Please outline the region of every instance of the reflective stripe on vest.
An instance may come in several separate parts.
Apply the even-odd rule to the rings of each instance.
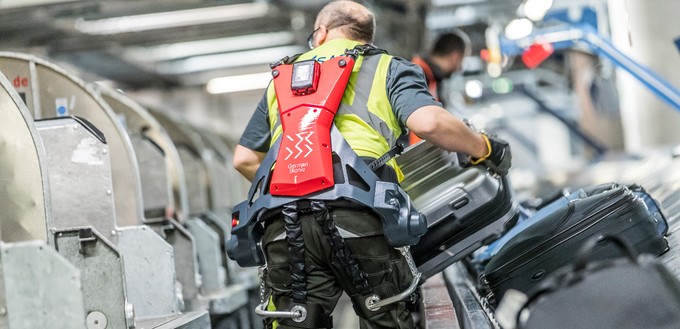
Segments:
[[[348,143],[359,156],[377,158],[383,155],[396,144],[397,139],[402,132],[397,118],[392,110],[387,94],[386,85],[387,74],[392,56],[384,55],[360,56],[356,63],[339,109],[334,122]],[[300,56],[297,60],[316,59],[321,62],[331,57],[343,54],[346,49],[350,49],[359,44],[350,40],[334,39],[315,49]],[[267,97],[269,108],[269,122],[273,144],[282,133],[273,84],[269,85],[267,92]],[[403,174],[393,158],[387,164],[394,168],[400,182],[403,178]]]

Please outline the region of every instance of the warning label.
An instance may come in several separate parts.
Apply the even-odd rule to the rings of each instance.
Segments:
[[[305,162],[306,163],[289,164],[288,167],[289,173],[300,173],[305,172],[309,164]]]

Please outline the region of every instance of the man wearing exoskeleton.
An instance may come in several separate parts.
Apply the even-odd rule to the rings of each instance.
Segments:
[[[510,150],[506,143],[472,130],[445,110],[429,93],[425,78],[419,68],[403,59],[391,56],[371,45],[375,27],[374,16],[366,7],[352,1],[334,1],[324,7],[318,14],[310,40],[311,50],[298,56],[288,57],[272,65],[273,79],[244,132],[234,154],[234,166],[253,183],[247,200],[235,208],[232,236],[229,249],[230,257],[243,265],[261,265],[263,300],[257,312],[267,318],[267,323],[282,328],[332,328],[331,314],[344,290],[349,295],[360,318],[361,328],[415,328],[405,302],[417,286],[419,277],[407,246],[416,243],[426,228],[425,218],[412,208],[408,197],[397,184],[404,177],[392,157],[398,151],[397,139],[407,127],[420,137],[446,150],[469,154],[473,164],[483,164],[500,174],[506,174],[510,164]]]

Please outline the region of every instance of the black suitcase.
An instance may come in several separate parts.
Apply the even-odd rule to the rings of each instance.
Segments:
[[[424,141],[406,149],[397,160],[405,174],[405,178],[401,185],[411,198],[417,210],[427,216],[428,230],[417,245],[410,247],[419,270],[425,279],[441,271],[453,263],[467,256],[483,245],[490,243],[506,230],[516,220],[517,208],[512,199],[510,191],[503,179],[490,173],[483,167],[462,168],[455,153],[446,152]]]
[[[487,264],[481,278],[481,283],[489,290],[496,301],[500,299],[508,289],[514,289],[525,293],[553,271],[573,261],[578,249],[586,239],[603,235],[620,235],[633,244],[637,252],[659,255],[669,249],[664,235],[659,233],[657,227],[657,220],[648,210],[644,202],[626,187],[613,183],[600,185],[587,189],[587,197],[572,201],[538,223],[530,227],[507,242]],[[616,249],[605,246],[596,250],[594,259],[605,259],[617,255]]]
[[[628,242],[616,236],[610,236],[600,242],[594,239],[586,242],[573,266],[567,266],[557,271],[539,285],[526,297],[521,294],[508,292],[496,312],[496,318],[503,328],[536,329],[552,328],[607,329],[636,329],[640,328],[675,329],[680,327],[680,283],[670,271],[657,260],[650,257],[638,257]],[[616,242],[610,246],[618,247],[628,257],[611,259],[603,261],[590,261],[589,256],[601,242]]]

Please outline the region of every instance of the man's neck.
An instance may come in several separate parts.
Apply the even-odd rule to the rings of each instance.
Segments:
[[[331,30],[328,35],[324,43],[334,40],[348,40],[362,44],[367,44],[368,42],[360,40],[355,40],[350,38],[343,33],[339,31],[335,30]]]

